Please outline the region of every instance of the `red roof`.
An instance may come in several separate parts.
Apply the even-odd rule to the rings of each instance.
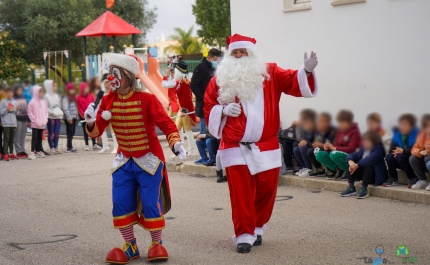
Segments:
[[[78,33],[75,35],[79,37],[83,36],[98,37],[103,35],[110,36],[120,36],[136,34],[141,34],[142,32],[121,18],[109,11],[107,11],[100,16],[90,24]]]

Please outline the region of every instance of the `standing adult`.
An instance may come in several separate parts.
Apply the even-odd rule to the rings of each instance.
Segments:
[[[262,245],[262,237],[271,216],[275,201],[278,182],[279,171],[282,164],[277,134],[280,124],[280,116],[279,103],[282,93],[297,97],[312,97],[316,95],[317,86],[314,69],[317,65],[317,59],[316,54],[312,52],[309,59],[305,53],[304,66],[297,70],[285,70],[279,67],[275,63],[265,64],[255,50],[256,39],[236,34],[227,38],[228,50],[217,69],[216,75],[210,82],[205,93],[204,110],[209,132],[216,137],[221,138],[220,151],[220,160],[227,173],[235,235],[233,239],[239,253],[246,253],[250,252],[252,245],[257,246]]]
[[[212,48],[208,53],[207,57],[202,59],[202,61],[195,67],[191,81],[190,87],[196,98],[196,105],[195,110],[196,116],[200,118],[200,133],[203,134],[205,130],[206,124],[204,117],[203,107],[204,105],[204,96],[206,88],[214,74],[217,66],[219,62],[221,56],[221,52],[216,48]]]

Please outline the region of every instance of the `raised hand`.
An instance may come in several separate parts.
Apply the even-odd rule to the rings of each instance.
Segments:
[[[312,51],[310,55],[310,57],[308,57],[307,52],[305,52],[304,57],[304,67],[307,72],[313,72],[317,65],[318,65],[318,61],[316,53],[315,53]]]

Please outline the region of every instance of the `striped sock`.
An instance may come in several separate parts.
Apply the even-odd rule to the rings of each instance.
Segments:
[[[135,240],[134,232],[133,227],[134,226],[130,226],[128,227],[119,229],[123,237],[126,242],[130,242],[134,240]]]
[[[158,230],[156,231],[150,231],[151,237],[153,242],[160,242],[162,238],[162,230]]]

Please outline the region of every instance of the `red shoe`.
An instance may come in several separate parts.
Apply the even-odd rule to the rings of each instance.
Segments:
[[[18,160],[19,158],[14,154],[10,154],[9,157],[9,159],[14,160]]]
[[[6,155],[3,155],[3,160],[5,161],[9,161],[9,157],[8,154],[4,154]]]
[[[18,159],[26,159],[28,156],[25,154],[23,153],[19,153],[21,154],[17,154]]]
[[[140,258],[139,250],[138,250],[135,239],[134,241],[125,243],[122,249],[116,248],[111,249],[108,253],[106,257],[106,263],[117,264],[128,264],[131,260],[135,259]]]
[[[163,245],[157,242],[152,242],[148,250],[148,261],[152,262],[153,261],[166,261],[169,259],[168,256],[167,250],[165,249]]]

